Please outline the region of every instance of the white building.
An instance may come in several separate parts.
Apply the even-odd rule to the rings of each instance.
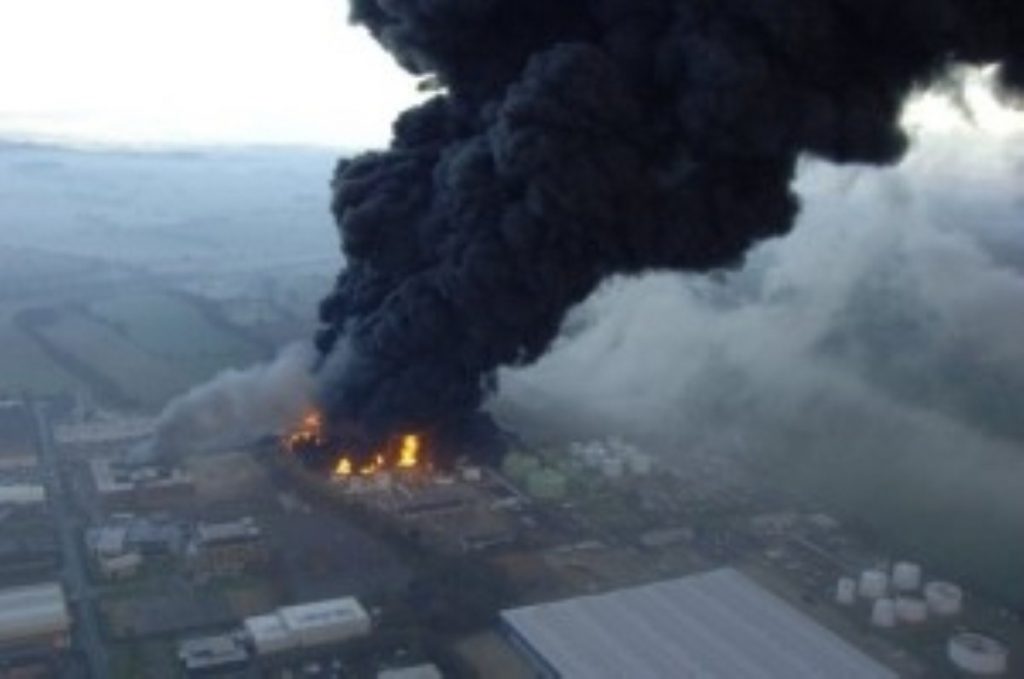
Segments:
[[[0,507],[26,507],[39,506],[45,504],[46,500],[46,492],[44,486],[36,484],[14,484],[10,485],[0,485]]]
[[[247,618],[244,622],[245,629],[259,655],[264,655],[281,652],[297,648],[306,648],[341,642],[368,635],[371,630],[371,621],[367,612],[355,598],[347,597],[279,608],[275,613]]]
[[[37,585],[0,590],[0,648],[13,648],[34,647],[56,649],[67,648],[71,621],[63,591],[57,582]]]

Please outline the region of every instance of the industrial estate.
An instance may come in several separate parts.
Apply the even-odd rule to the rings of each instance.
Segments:
[[[1018,616],[923,563],[887,552],[859,529],[794,498],[767,492],[726,459],[712,455],[692,460],[684,472],[663,467],[656,457],[623,440],[515,447],[497,468],[470,464],[434,465],[429,448],[413,434],[399,438],[392,452],[361,466],[341,455],[327,474],[303,463],[295,448],[316,438],[317,418],[312,415],[279,436],[155,465],[128,464],[126,453],[153,434],[153,419],[53,400],[8,398],[0,406],[0,677],[376,677],[398,679],[449,677],[905,677],[1023,676],[1024,629]]]

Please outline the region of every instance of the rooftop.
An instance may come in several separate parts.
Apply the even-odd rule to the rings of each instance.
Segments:
[[[21,639],[38,635],[67,631],[70,621],[63,591],[58,583],[43,584],[0,590],[0,642]]]
[[[797,679],[827,676],[846,679],[896,679],[896,674],[735,570],[728,568],[638,587],[505,611],[501,616],[511,632],[539,660],[565,678],[584,677],[594,679],[618,677],[651,678],[668,676],[749,677]]]

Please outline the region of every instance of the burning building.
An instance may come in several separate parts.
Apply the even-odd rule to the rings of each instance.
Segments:
[[[347,437],[326,431],[322,416],[315,411],[306,415],[297,426],[284,436],[283,445],[286,451],[299,457],[306,465],[340,479],[359,476],[366,477],[382,472],[411,472],[433,468],[433,462],[427,459],[424,437],[416,434],[404,434],[391,437],[381,446],[374,448],[366,448],[365,441],[354,437]]]

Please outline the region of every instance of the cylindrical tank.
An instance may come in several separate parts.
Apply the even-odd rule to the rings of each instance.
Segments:
[[[623,476],[624,468],[624,463],[622,459],[617,457],[610,457],[603,460],[601,464],[601,468],[604,475],[608,478],[613,479],[617,479]]]
[[[861,597],[868,599],[879,599],[885,596],[888,590],[889,580],[887,573],[884,571],[876,569],[867,569],[861,573],[858,590]]]
[[[652,470],[652,458],[648,455],[638,452],[634,452],[628,458],[630,472],[639,476],[646,476],[650,474]]]
[[[899,591],[906,592],[917,590],[921,585],[921,575],[922,573],[920,565],[910,562],[897,562],[892,569],[892,582],[893,588]]]
[[[517,453],[511,453],[505,456],[502,465],[502,470],[509,479],[519,482],[526,480],[530,473],[537,469],[540,465],[538,458]]]
[[[857,585],[855,579],[848,577],[840,577],[837,583],[836,594],[836,603],[847,606],[855,604],[856,599]]]
[[[567,488],[567,480],[564,475],[553,470],[540,469],[531,473],[527,480],[527,491],[533,497],[544,500],[558,500],[565,497]]]
[[[926,602],[921,598],[903,596],[896,599],[896,611],[897,617],[900,621],[912,624],[917,624],[925,622],[928,617],[928,608]]]
[[[959,614],[962,609],[963,592],[961,588],[953,583],[937,581],[926,584],[924,588],[925,599],[930,612],[939,616],[951,616]]]
[[[895,603],[892,599],[886,598],[879,598],[874,602],[871,617],[871,624],[877,627],[890,628],[896,626],[896,610]]]
[[[952,663],[962,670],[972,674],[984,676],[996,676],[1004,674],[1007,670],[1008,662],[1008,651],[1005,645],[994,639],[973,632],[966,632],[955,635],[951,638],[947,646],[948,656]]]

